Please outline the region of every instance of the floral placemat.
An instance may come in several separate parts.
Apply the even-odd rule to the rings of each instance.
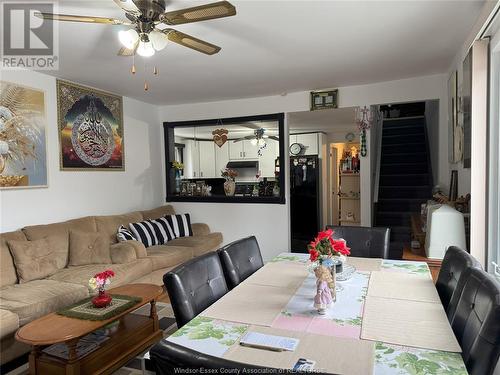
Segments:
[[[234,323],[210,318],[206,317],[198,316],[182,327],[166,339],[166,340],[189,348],[205,354],[220,357],[245,334],[249,326],[245,324]]]
[[[377,342],[375,346],[375,352],[374,375],[468,375],[460,353],[456,353],[408,347]]]
[[[104,308],[98,308],[94,307],[91,301],[92,297],[87,298],[56,312],[57,314],[78,319],[95,321],[106,320],[115,316],[132,307],[143,300],[141,299],[143,298],[131,296],[113,294],[111,304]]]
[[[387,260],[383,260],[381,267],[381,271],[398,272],[413,274],[418,275],[429,275],[431,278],[430,270],[426,262],[411,261],[393,260],[389,260],[385,259]]]
[[[302,331],[316,334],[340,337],[354,338],[359,339],[361,331],[361,325],[363,313],[364,300],[367,293],[369,277],[369,273],[358,272],[354,272],[350,279],[340,282],[336,281],[337,297],[336,302],[327,309],[325,315],[319,315],[313,305],[313,301],[316,288],[316,280],[314,274],[310,274],[289,302],[278,318],[273,322],[272,327],[296,331]]]

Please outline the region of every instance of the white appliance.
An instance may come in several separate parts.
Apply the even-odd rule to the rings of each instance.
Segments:
[[[443,259],[445,252],[449,246],[457,246],[465,250],[466,246],[465,228],[463,214],[448,205],[433,205],[428,208],[427,217],[427,228],[425,246],[426,254],[428,258]]]

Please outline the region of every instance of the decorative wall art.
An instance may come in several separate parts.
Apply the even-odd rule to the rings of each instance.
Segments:
[[[220,128],[222,129],[217,129],[213,131],[212,130],[213,139],[214,143],[220,148],[225,144],[228,139],[228,130],[226,129]]]
[[[458,118],[459,113],[458,94],[458,72],[454,70],[448,81],[448,94],[449,100],[448,104],[449,140],[449,161],[452,163],[457,163],[462,160],[463,152],[463,130]]]
[[[46,141],[46,125],[44,92],[39,90],[0,80],[0,189],[47,187]]]
[[[124,171],[123,120],[123,108],[122,97],[94,89],[64,81],[57,80],[58,119],[60,144],[60,165],[62,170],[89,170]]]

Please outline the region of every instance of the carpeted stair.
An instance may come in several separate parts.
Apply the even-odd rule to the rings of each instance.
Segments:
[[[376,226],[386,226],[391,228],[390,259],[401,259],[404,246],[410,243],[411,214],[420,212],[420,205],[431,197],[432,185],[432,175],[428,155],[428,148],[425,119],[424,115],[415,117],[396,119],[385,119],[383,123],[381,158],[378,201],[375,222]]]

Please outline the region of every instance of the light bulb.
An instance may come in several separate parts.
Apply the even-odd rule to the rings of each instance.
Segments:
[[[266,143],[264,139],[259,139],[258,142],[259,146],[262,146]]]
[[[257,139],[253,138],[255,139],[251,139],[251,141],[250,141],[253,146],[256,146],[257,144]]]
[[[152,43],[153,47],[156,51],[159,51],[163,49],[167,46],[168,42],[166,35],[158,31],[154,30],[150,33],[149,34],[149,38]]]
[[[150,57],[154,55],[155,51],[151,42],[150,41],[146,42],[140,41],[137,49],[137,53],[141,56],[146,57]]]
[[[122,30],[118,33],[119,39],[123,46],[129,49],[133,49],[138,41],[139,40],[139,36],[136,30],[134,29],[131,29],[127,30]]]

